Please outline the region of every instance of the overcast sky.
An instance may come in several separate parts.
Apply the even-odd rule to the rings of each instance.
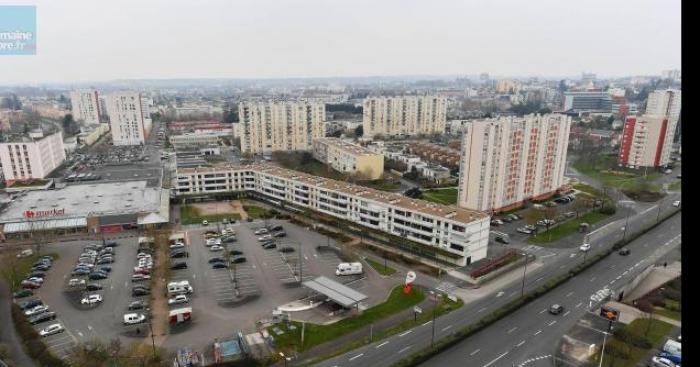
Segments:
[[[583,71],[596,72],[599,76],[658,75],[664,69],[681,68],[681,0],[490,0],[253,0],[249,1],[215,0],[121,0],[115,1],[75,0],[15,1],[12,5],[37,5],[37,56],[0,56],[0,84],[108,80],[122,78],[209,78],[323,77],[334,76],[477,74],[485,71],[494,76],[578,76]]]

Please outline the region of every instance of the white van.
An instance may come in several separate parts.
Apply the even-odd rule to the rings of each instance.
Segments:
[[[362,274],[363,270],[362,269],[362,263],[358,262],[354,262],[352,263],[341,263],[337,266],[336,273],[337,276],[348,275]]]

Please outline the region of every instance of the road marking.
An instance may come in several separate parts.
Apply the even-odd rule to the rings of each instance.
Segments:
[[[480,313],[488,309],[486,308],[488,307],[485,307],[481,308],[481,309],[476,312],[479,313]]]
[[[440,331],[444,331],[443,332],[451,328],[452,326],[453,325],[449,325],[447,326]]]
[[[582,302],[578,303],[575,307],[575,308],[579,308],[582,304]]]
[[[541,314],[547,311],[547,309],[543,309],[543,310],[538,313]]]
[[[425,326],[431,323],[433,321],[428,321],[424,323],[420,326]]]
[[[567,316],[570,312],[571,311],[568,311],[564,313],[563,316]]]
[[[626,275],[630,272],[629,271],[625,271],[625,273],[624,271],[622,275]]]
[[[398,353],[399,354],[409,349],[410,347],[411,349],[411,345],[408,346],[400,350]]]
[[[525,340],[522,340],[521,342],[516,345],[516,347],[518,347],[522,346],[525,342]]]
[[[364,355],[364,353],[360,353],[362,354],[359,354],[353,357],[349,358],[349,361],[351,361],[360,357]]]
[[[554,324],[558,321],[555,320],[551,322],[547,325],[550,326],[554,325]]]
[[[487,367],[491,365],[509,353],[507,352],[504,353],[493,360],[482,367]]]
[[[537,331],[532,335],[535,336],[542,332],[542,330],[539,330]]]
[[[403,333],[399,334],[399,337],[402,337],[413,332],[413,330],[409,330]]]
[[[470,356],[472,356],[476,354],[481,350],[479,349],[474,350],[471,354],[470,352]]]
[[[517,328],[518,327],[514,327],[506,332],[508,333],[508,334],[516,330]]]
[[[590,282],[591,282],[595,281],[596,277],[592,277],[590,280]]]
[[[538,278],[534,281],[535,283],[542,280],[543,278],[544,280],[544,277],[540,277]]]
[[[570,292],[564,297],[568,297],[567,298],[574,294],[573,290],[572,292]]]
[[[386,341],[376,346],[375,349],[377,349],[389,343],[389,341]]]
[[[616,280],[622,279],[620,278],[623,276],[620,276],[616,277]]]
[[[503,296],[503,294],[506,294],[502,291],[499,291],[496,296],[496,298]]]

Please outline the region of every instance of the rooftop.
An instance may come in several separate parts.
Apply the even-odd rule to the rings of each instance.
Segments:
[[[25,211],[31,210],[36,212],[49,211],[55,211],[60,212],[61,218],[70,218],[94,215],[159,212],[161,199],[160,188],[147,188],[147,181],[130,181],[128,182],[117,182],[71,185],[55,190],[44,190],[30,191],[17,195],[14,199],[0,215],[0,221],[5,223],[24,220]]]
[[[355,155],[376,155],[378,154],[366,148],[359,145],[348,142],[339,138],[322,138],[316,139],[316,141],[323,142],[329,145],[332,145],[351,153]]]

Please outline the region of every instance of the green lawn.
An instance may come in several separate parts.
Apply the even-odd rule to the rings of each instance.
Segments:
[[[426,191],[422,193],[422,199],[425,200],[441,204],[448,205],[456,204],[458,196],[458,190],[455,188],[449,188],[445,189],[435,189]]]
[[[680,180],[677,181],[669,185],[668,188],[669,191],[681,191],[681,185],[682,181]]]
[[[249,217],[249,218],[258,219],[263,219],[269,217],[268,212],[268,210],[257,206],[249,206],[245,205],[244,209],[247,213]]]
[[[659,315],[663,316],[679,321],[681,321],[681,313],[679,312],[670,310],[665,308],[657,307],[655,309],[655,313]]]
[[[577,190],[585,193],[596,198],[602,198],[609,199],[609,197],[608,196],[603,194],[603,192],[596,188],[592,186],[586,184],[582,184],[581,183],[573,185],[573,188]]]
[[[641,360],[649,356],[651,350],[641,348],[631,345],[626,344],[616,338],[608,339],[606,346],[606,353],[602,364],[607,367],[636,367]],[[645,337],[654,345],[658,345],[671,331],[673,326],[667,323],[653,319],[638,319],[624,327],[632,333],[639,336],[644,336],[649,322],[651,322],[648,335]],[[607,352],[610,347],[624,351],[629,351],[628,359],[624,359],[617,357],[613,363],[611,355]]]
[[[377,190],[384,191],[393,192],[397,190],[401,187],[400,182],[396,182],[389,180],[383,179],[379,179],[381,180],[359,182],[358,184],[364,186],[372,188]]]
[[[609,216],[596,211],[592,211],[583,215],[578,218],[574,218],[552,228],[548,231],[539,232],[536,236],[530,236],[528,242],[541,244],[556,241],[573,233],[577,232],[581,223],[585,223],[592,224],[601,221]]]
[[[384,264],[381,264],[371,259],[367,258],[368,259],[365,259],[370,265],[382,275],[389,276],[393,275],[396,271],[396,270],[388,266],[386,267],[385,268]]]
[[[0,272],[10,285],[13,292],[19,290],[21,281],[29,275],[33,264],[40,258],[47,255],[53,256],[54,260],[58,259],[59,255],[56,253],[44,253],[32,255],[32,256],[19,259],[15,257],[15,252],[8,251],[3,255],[8,257],[3,259],[3,263],[8,262],[12,265],[0,265]]]
[[[207,220],[210,223],[214,223],[219,222],[226,218],[236,220],[240,220],[240,215],[236,213],[215,214],[211,215],[201,215],[196,207],[188,206],[180,206],[180,218],[182,224],[201,224],[203,220]]]
[[[600,156],[591,162],[586,162],[580,159],[573,164],[574,168],[585,175],[596,179],[610,186],[625,190],[637,191],[646,188],[652,191],[658,191],[661,186],[651,183],[655,180],[662,174],[653,171],[648,171],[645,179],[643,170],[632,170],[616,166],[614,157]],[[602,171],[613,170],[621,173],[617,174]]]
[[[320,344],[334,339],[389,316],[420,303],[425,299],[425,295],[414,287],[414,291],[409,295],[404,295],[402,286],[398,286],[392,290],[388,300],[364,311],[359,316],[347,318],[332,324],[326,325],[322,325],[307,323],[305,326],[304,345],[300,347],[302,325],[298,322],[292,322],[297,329],[287,331],[285,326],[278,326],[286,332],[281,335],[277,335],[268,327],[268,332],[275,337],[275,344],[278,349],[291,349],[296,345],[298,351],[303,351]]]

